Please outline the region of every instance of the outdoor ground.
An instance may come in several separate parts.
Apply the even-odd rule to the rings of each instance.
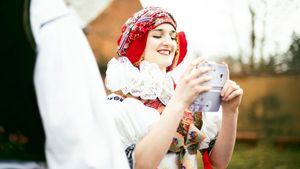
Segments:
[[[235,147],[234,153],[230,164],[228,169],[300,169],[300,146],[276,147],[269,145],[265,143],[257,143],[257,145],[250,145],[241,143],[237,143]]]

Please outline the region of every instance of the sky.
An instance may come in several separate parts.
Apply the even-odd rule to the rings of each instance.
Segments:
[[[172,13],[177,21],[178,25],[178,30],[185,31],[188,41],[188,55],[191,57],[197,55],[214,60],[218,60],[223,57],[229,55],[237,57],[240,51],[245,60],[249,57],[250,51],[250,45],[249,41],[251,24],[249,8],[249,4],[253,5],[257,12],[257,22],[256,29],[258,33],[258,37],[263,32],[262,21],[263,16],[267,10],[265,31],[266,35],[264,53],[265,57],[270,54],[281,53],[287,50],[290,42],[291,35],[293,31],[300,33],[300,0],[183,0],[139,0],[144,7],[149,6],[159,6],[164,8]],[[71,2],[73,7],[79,14],[82,19],[83,26],[94,19],[101,11],[107,7],[112,0],[64,0],[70,4]],[[256,50],[256,60],[259,60],[260,55],[259,50]],[[263,1],[267,2],[267,6],[263,6]]]
[[[257,10],[257,14],[258,22],[256,28],[259,35],[263,32],[261,16],[267,11],[266,20],[266,46],[263,54],[266,56],[271,53],[279,53],[287,50],[290,42],[290,37],[293,31],[300,33],[300,1],[294,0],[266,0],[267,4],[266,9],[262,3],[262,0],[200,0],[162,0],[140,0],[143,6],[160,6],[170,11],[175,17],[178,23],[178,29],[184,30],[186,32],[189,44],[189,50],[191,55],[197,54],[206,58],[218,59],[226,55],[237,56],[241,48],[246,59],[250,54],[249,35],[251,26],[250,13],[248,7],[250,2]],[[259,52],[257,50],[256,55],[257,61],[259,57]]]

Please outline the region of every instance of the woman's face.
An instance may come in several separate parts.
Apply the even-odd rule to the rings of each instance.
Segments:
[[[158,64],[159,68],[163,71],[165,72],[167,67],[171,65],[176,51],[177,49],[177,45],[176,41],[177,35],[175,30],[172,25],[168,24],[162,24],[158,26],[153,30],[149,31],[148,35],[145,49],[144,54],[144,59],[150,62]]]

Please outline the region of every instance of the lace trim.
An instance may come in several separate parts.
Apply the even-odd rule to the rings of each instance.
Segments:
[[[113,92],[120,91],[125,95],[130,94],[135,97],[139,97],[145,100],[153,100],[158,98],[165,106],[169,100],[170,100],[174,92],[174,86],[173,81],[170,75],[166,73],[161,72],[157,64],[151,63],[147,61],[143,60],[140,65],[139,69],[133,66],[129,60],[125,57],[121,57],[117,59],[114,58],[109,61],[106,73],[106,86],[109,90]]]

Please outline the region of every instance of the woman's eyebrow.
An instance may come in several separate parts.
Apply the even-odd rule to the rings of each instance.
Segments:
[[[163,32],[165,30],[161,29],[155,29],[151,31],[155,32]]]
[[[159,32],[163,32],[167,30],[161,29],[155,29],[151,31]],[[170,33],[176,33],[176,31],[175,30],[171,30]]]

